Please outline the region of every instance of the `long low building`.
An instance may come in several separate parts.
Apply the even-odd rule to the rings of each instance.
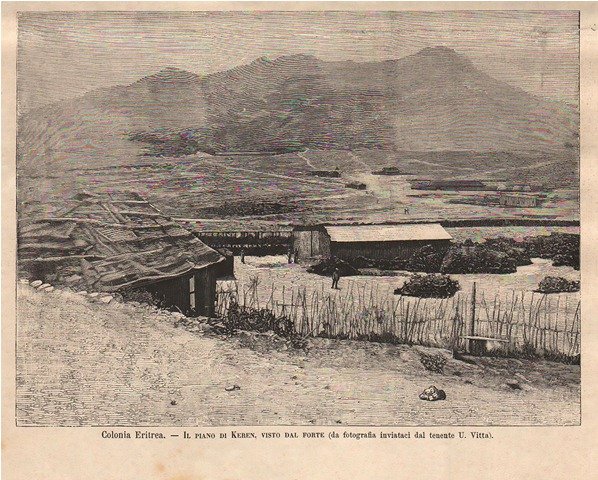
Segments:
[[[334,226],[327,225],[300,226],[293,229],[293,247],[296,251],[300,262],[315,258],[332,256],[346,260],[359,257],[390,260],[397,258],[407,259],[415,251],[427,245],[431,246],[439,250],[447,250],[453,237],[438,223],[423,223],[421,224]]]

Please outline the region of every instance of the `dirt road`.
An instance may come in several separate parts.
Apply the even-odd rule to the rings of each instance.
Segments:
[[[144,425],[181,426],[258,425],[444,425],[452,424],[485,425],[574,424],[579,422],[579,367],[551,363],[495,360],[473,365],[450,360],[444,376],[428,372],[421,367],[417,348],[348,341],[313,340],[308,351],[284,350],[268,335],[257,336],[245,334],[229,339],[203,334],[199,328],[175,328],[173,316],[142,307],[115,303],[105,305],[73,293],[59,292],[39,292],[21,285],[18,292],[17,415],[19,425]],[[418,393],[432,384],[444,389],[449,397],[445,401],[425,402],[418,399]],[[236,383],[241,388],[233,391],[225,390]],[[518,381],[516,389],[506,384],[513,381]]]

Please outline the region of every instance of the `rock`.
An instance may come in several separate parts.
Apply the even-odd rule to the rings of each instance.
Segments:
[[[54,291],[54,287],[53,286],[49,286],[43,289],[45,290],[43,291],[50,292]]]
[[[179,319],[185,318],[185,315],[179,312],[171,312],[171,315],[176,318]]]
[[[113,297],[109,295],[100,298],[100,301],[106,304],[109,304],[113,299]]]
[[[85,290],[80,290],[82,291],[78,291],[77,294],[80,295],[87,295],[88,292]]]
[[[505,385],[514,390],[522,390],[522,388],[518,381],[517,381],[511,380],[513,381],[507,381]]]
[[[44,283],[37,287],[38,290],[42,290],[46,288],[52,286],[48,283]]]
[[[65,281],[68,283],[75,283],[82,279],[82,277],[78,275],[74,274],[76,275],[72,275],[65,278]]]
[[[40,280],[36,280],[34,281],[33,281],[29,284],[33,287],[36,288],[42,285],[44,283]]]
[[[446,400],[446,394],[444,390],[436,389],[438,388],[432,385],[423,391],[418,397],[422,400],[431,401]]]
[[[94,298],[98,297],[99,295],[99,293],[97,292],[93,292],[89,294],[89,297]]]
[[[228,391],[240,390],[240,386],[239,386],[235,384],[235,385],[225,387],[225,390]]]
[[[170,404],[173,406],[177,405],[177,404],[176,400],[171,400]]]
[[[112,296],[114,300],[114,301],[119,302],[123,302],[124,300],[122,295],[117,293],[113,293]]]
[[[25,279],[21,279],[20,278],[19,283],[24,284],[29,284],[29,280]]]

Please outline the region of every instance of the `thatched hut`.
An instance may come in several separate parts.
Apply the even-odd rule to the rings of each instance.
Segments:
[[[34,218],[22,217],[19,227],[18,260],[19,268],[36,278],[70,286],[75,289],[102,292],[121,292],[141,291],[150,293],[162,307],[180,311],[188,316],[213,315],[218,264],[225,259],[217,252],[203,243],[190,232],[173,221],[137,194],[129,192],[107,194],[80,193],[52,214]]]

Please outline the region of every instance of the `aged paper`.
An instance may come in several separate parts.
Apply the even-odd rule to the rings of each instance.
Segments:
[[[2,7],[2,389],[2,474],[6,479],[402,478],[592,478],[595,442],[596,254],[596,64],[598,17],[595,3],[216,2],[212,3],[76,2],[7,2]]]

